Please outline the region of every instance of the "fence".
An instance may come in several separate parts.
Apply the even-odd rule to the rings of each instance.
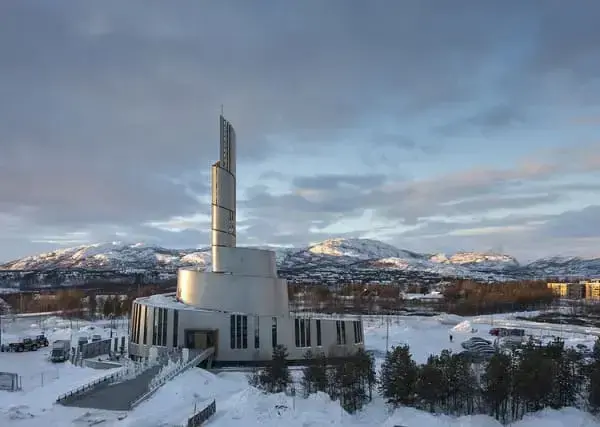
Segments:
[[[17,391],[21,389],[21,383],[19,375],[15,373],[5,372],[0,372],[0,390],[9,391]]]
[[[102,355],[109,354],[111,350],[112,343],[112,339],[105,339],[100,341],[92,342],[81,345],[80,350],[81,358],[86,359],[96,357]]]
[[[163,385],[184,371],[199,364],[210,357],[214,354],[214,348],[211,347],[203,351],[199,354],[186,362],[179,364],[173,369],[167,372],[162,376],[160,371],[149,385],[148,391],[137,399],[131,404],[131,408],[134,408],[150,397]]]
[[[189,418],[187,422],[187,427],[198,427],[200,426],[216,413],[216,401],[214,400],[209,405]]]

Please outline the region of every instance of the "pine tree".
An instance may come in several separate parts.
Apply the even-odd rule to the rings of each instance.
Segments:
[[[489,414],[501,422],[506,423],[509,417],[508,409],[512,388],[512,362],[511,357],[497,352],[489,361],[485,369],[484,375],[482,377],[482,390],[484,402],[489,409]]]
[[[368,392],[368,400],[372,401],[372,392],[377,380],[373,356],[362,348],[359,348],[352,358],[354,362],[361,388],[364,392]]]
[[[91,293],[88,297],[88,308],[89,316],[93,319],[95,319],[97,314],[98,306],[97,301],[97,297],[95,293]]]
[[[447,385],[444,377],[444,373],[441,367],[439,356],[430,355],[426,363],[419,368],[416,389],[420,402],[419,406],[434,413],[438,407],[444,403],[445,396],[447,395]]]
[[[409,405],[414,402],[418,372],[418,368],[413,359],[408,345],[392,347],[391,351],[387,352],[384,362],[381,367],[379,378],[379,390],[388,403],[394,406],[403,405]]]
[[[110,297],[104,297],[102,301],[102,312],[104,317],[106,318],[110,317],[110,316],[113,312],[112,302]]]
[[[272,359],[268,365],[263,369],[254,371],[249,378],[249,384],[269,393],[278,393],[286,391],[287,387],[292,383],[291,375],[288,366],[287,359],[288,355],[286,347],[282,345],[278,345],[273,350]]]
[[[305,396],[318,392],[328,392],[330,386],[329,382],[328,363],[326,356],[321,352],[315,354],[310,350],[306,352],[305,357],[307,364],[303,369],[302,386]]]
[[[588,392],[587,400],[588,408],[591,412],[596,414],[600,412],[600,338],[598,338],[594,344],[591,363],[587,368],[587,375],[588,379],[587,386],[587,394]]]

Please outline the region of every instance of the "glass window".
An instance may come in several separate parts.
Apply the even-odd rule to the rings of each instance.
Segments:
[[[242,321],[241,316],[237,315],[236,316],[236,348],[242,348]]]
[[[258,349],[260,345],[260,335],[259,320],[259,316],[255,316],[254,321],[254,349]]]
[[[167,344],[167,337],[168,315],[168,311],[165,307],[165,309],[163,309],[163,313],[162,332],[162,341],[161,339],[162,344],[160,345],[166,346]]]
[[[361,321],[355,321],[353,322],[354,332],[354,342],[357,343],[361,343],[362,341],[362,332]]]
[[[143,344],[148,344],[147,336],[148,334],[148,329],[147,331],[148,323],[148,310],[146,306],[145,305],[142,309],[143,315],[140,317],[142,318],[144,322],[143,333]]]
[[[310,319],[295,319],[295,339],[296,347],[311,347],[310,336]]]
[[[248,327],[247,316],[240,316],[242,319],[242,348],[246,349],[248,346],[247,338],[248,332]]]
[[[316,323],[317,342],[317,346],[321,346],[322,344],[321,325],[321,320],[317,318]]]
[[[272,346],[273,348],[277,346],[278,345],[277,334],[277,319],[276,317],[272,317]]]
[[[235,331],[235,315],[231,315],[230,318],[230,346],[231,350],[236,348]]]
[[[240,349],[248,347],[247,340],[247,328],[248,330],[247,316],[239,315],[230,315],[230,345],[232,349]]]
[[[173,322],[173,347],[178,347],[178,325],[179,321],[178,310],[174,308],[173,313],[174,311]]]
[[[336,321],[337,342],[338,345],[344,345],[346,344],[345,323],[344,321]]]

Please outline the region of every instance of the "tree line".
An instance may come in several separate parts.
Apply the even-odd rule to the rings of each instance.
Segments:
[[[8,294],[3,296],[4,301],[10,306],[13,313],[27,313],[60,312],[64,317],[75,318],[94,318],[100,316],[108,317],[112,316],[116,317],[127,316],[131,313],[131,307],[134,299],[151,295],[162,292],[160,289],[152,287],[143,287],[137,290],[121,293],[107,294],[75,289],[60,290],[55,292]]]
[[[373,356],[361,349],[357,353],[341,358],[330,359],[321,352],[314,353],[309,350],[305,355],[305,366],[302,371],[302,380],[298,391],[306,398],[312,393],[321,392],[328,394],[332,400],[338,400],[345,410],[352,413],[363,408],[366,403],[372,400],[377,381]],[[263,368],[255,370],[249,377],[249,384],[269,393],[284,393],[296,395],[296,390],[289,369],[287,360],[288,354],[285,346],[280,345],[274,348],[272,361]]]
[[[555,302],[557,298],[547,286],[546,282],[538,281],[526,281],[499,283],[482,283],[471,280],[453,280],[443,287],[440,298],[424,300],[404,298],[404,293],[429,293],[429,286],[415,284],[405,287],[391,284],[387,285],[375,284],[347,284],[339,286],[337,291],[324,285],[313,284],[309,285],[289,284],[288,291],[292,308],[297,311],[316,311],[329,313],[376,314],[391,314],[406,310],[423,308],[460,315],[477,315],[516,311],[522,311],[547,308]]]
[[[487,414],[506,424],[522,418],[525,414],[547,408],[577,407],[596,414],[600,413],[600,339],[590,355],[565,346],[563,341],[556,339],[545,345],[539,345],[531,340],[518,349],[505,353],[498,351],[486,362],[474,363],[462,353],[455,354],[445,349],[438,355],[431,355],[423,365],[415,362],[407,345],[393,347],[387,353],[378,373],[376,374],[372,355],[362,350],[344,359],[330,359],[322,353],[307,352],[298,391],[305,397],[313,393],[322,392],[339,401],[343,408],[350,413],[359,410],[372,399],[374,391],[379,393],[390,407],[408,406],[438,414],[460,415]],[[272,362],[264,368],[253,372],[249,377],[250,384],[268,393],[296,393],[287,363],[287,351],[282,345],[274,350]]]

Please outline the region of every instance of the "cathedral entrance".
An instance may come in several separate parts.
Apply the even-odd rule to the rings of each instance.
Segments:
[[[185,348],[192,349],[203,350],[211,347],[215,347],[215,356],[217,352],[218,334],[218,330],[196,329],[185,329]]]

